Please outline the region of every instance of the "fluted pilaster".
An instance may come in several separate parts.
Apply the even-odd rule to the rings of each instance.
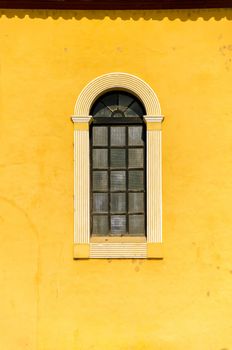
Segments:
[[[74,123],[74,243],[89,243],[90,237],[90,203],[89,205],[90,197],[90,183],[89,176],[90,178],[89,151],[89,123],[92,117],[73,117],[72,119]]]

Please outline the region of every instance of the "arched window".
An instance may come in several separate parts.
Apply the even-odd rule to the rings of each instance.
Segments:
[[[145,109],[142,103],[133,95],[123,91],[112,91],[101,96],[94,104],[91,109],[90,113],[93,119],[90,130],[90,150],[91,194],[90,209],[91,207],[91,236],[145,236],[146,206],[146,176],[145,172],[146,168],[145,156],[146,146],[146,135],[145,124],[142,119],[145,114]]]
[[[162,149],[162,125],[163,118],[157,96],[151,87],[141,79],[131,74],[116,72],[112,72],[98,77],[87,84],[78,97],[72,118],[74,125],[74,258],[80,259],[93,258],[159,258],[163,257],[162,248]]]

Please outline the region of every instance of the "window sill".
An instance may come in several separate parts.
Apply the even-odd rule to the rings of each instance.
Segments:
[[[90,243],[146,243],[146,238],[142,236],[132,236],[134,237],[125,236],[121,237],[121,236],[114,237],[108,236],[92,236],[90,239]]]
[[[74,244],[74,259],[93,259],[91,258],[104,259],[112,258],[121,259],[129,258],[146,259],[163,259],[163,243],[147,243],[145,237],[109,237],[114,240],[109,241],[105,241],[106,237],[92,237],[90,243],[80,243]],[[137,239],[132,241],[132,238]],[[124,238],[128,241],[122,240]]]

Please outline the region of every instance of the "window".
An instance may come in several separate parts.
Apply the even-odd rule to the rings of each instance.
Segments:
[[[75,110],[72,120],[74,124],[74,259],[101,258],[162,258],[162,199],[161,148],[162,132],[161,124],[163,120],[158,99],[151,87],[138,77],[125,73],[116,72],[100,76],[90,82],[82,91],[76,103]]]
[[[96,101],[91,110],[91,114],[93,118],[90,131],[91,197],[90,208],[91,206],[91,236],[145,236],[146,179],[145,168],[146,168],[145,157],[145,142],[146,132],[143,117],[145,113],[144,107],[138,99],[132,95],[122,91],[115,91],[103,95]]]

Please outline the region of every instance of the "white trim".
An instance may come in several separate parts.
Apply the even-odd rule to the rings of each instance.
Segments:
[[[90,82],[81,93],[76,103],[75,110],[72,120],[75,126],[74,131],[74,243],[78,245],[77,249],[81,249],[81,244],[86,253],[86,245],[89,246],[89,255],[84,257],[97,258],[147,258],[155,257],[153,251],[153,243],[156,244],[162,243],[162,156],[161,147],[162,137],[161,124],[164,118],[161,114],[159,102],[156,95],[149,85],[142,80],[132,75],[124,73],[111,73],[99,77]],[[137,96],[145,106],[147,114],[143,117],[147,125],[147,237],[145,243],[125,242],[120,243],[116,242],[110,243],[90,243],[90,215],[89,206],[90,190],[89,137],[88,127],[91,121],[90,110],[92,105],[97,98],[104,93],[114,89],[123,89]]]
[[[162,123],[164,119],[164,117],[162,116],[152,116],[146,115],[143,117],[146,122],[158,123]]]
[[[74,243],[89,243],[90,237],[90,215],[89,196],[90,190],[89,171],[90,167],[89,162],[89,131],[84,131],[74,130]]]
[[[90,258],[146,258],[147,256],[147,244],[145,243],[90,243]]]
[[[100,76],[93,80],[83,89],[78,98],[76,102],[74,113],[77,116],[89,116],[89,114],[91,107],[95,101],[101,94],[111,90],[118,89],[122,89],[130,92],[135,95],[141,100],[145,107],[147,115],[157,116],[161,116],[161,110],[158,98],[152,88],[145,82],[141,79],[133,75],[125,73],[118,72],[114,72]]]
[[[72,116],[71,118],[74,124],[75,123],[89,123],[92,117],[90,116],[81,116],[83,117],[77,116]]]

